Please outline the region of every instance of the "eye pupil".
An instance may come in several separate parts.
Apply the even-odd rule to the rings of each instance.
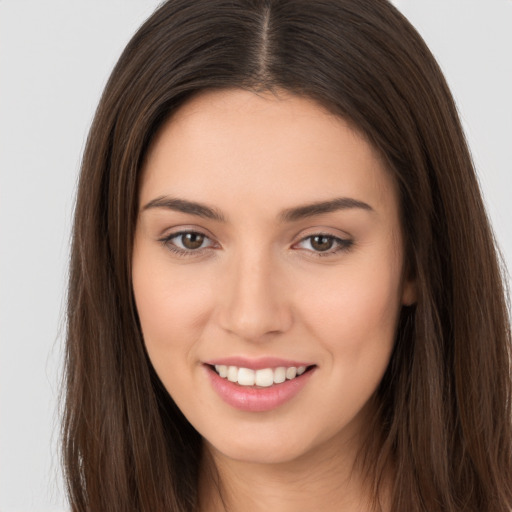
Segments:
[[[320,251],[326,251],[332,248],[334,241],[335,240],[331,237],[320,235],[314,235],[311,240],[311,245],[315,250]]]
[[[204,241],[205,236],[199,233],[187,233],[182,236],[182,242],[184,247],[188,249],[196,249],[200,248]]]

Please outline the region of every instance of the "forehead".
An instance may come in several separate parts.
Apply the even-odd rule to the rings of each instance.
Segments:
[[[396,209],[396,186],[376,150],[354,129],[344,120],[328,111],[311,99],[286,93],[273,94],[269,93],[257,94],[237,89],[204,92],[183,105],[161,129],[148,152],[142,178],[140,194],[141,204],[161,195],[181,196],[222,206],[264,210],[292,207],[297,204],[324,200],[329,197],[346,196],[372,203],[379,209],[389,211]]]

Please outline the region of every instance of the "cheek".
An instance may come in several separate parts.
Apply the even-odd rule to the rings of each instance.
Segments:
[[[366,265],[363,261],[360,265],[352,265],[340,268],[337,275],[333,275],[322,284],[317,282],[315,287],[308,286],[310,292],[302,294],[305,298],[303,303],[302,316],[309,327],[325,345],[327,350],[332,353],[343,352],[344,357],[350,354],[355,360],[361,357],[387,357],[393,345],[400,306],[400,273],[398,267],[387,262]]]
[[[324,393],[317,399],[318,415],[323,410],[335,410],[334,404],[340,404],[337,410],[335,427],[339,429],[355,420],[377,388],[387,368],[394,344],[398,315],[400,310],[399,273],[379,268],[365,266],[357,267],[352,265],[349,272],[346,267],[335,283],[331,281],[323,287],[316,287],[314,292],[306,295],[308,299],[303,304],[303,318],[309,332],[322,349],[320,363],[325,373]]]
[[[158,374],[165,380],[165,376],[159,370],[160,365],[165,373],[169,373],[168,368],[178,361],[183,365],[184,357],[192,354],[195,344],[209,315],[208,311],[212,294],[205,280],[200,279],[192,270],[192,265],[185,269],[173,270],[164,256],[151,254],[151,251],[142,248],[134,251],[132,274],[134,296],[146,347],[150,358]]]

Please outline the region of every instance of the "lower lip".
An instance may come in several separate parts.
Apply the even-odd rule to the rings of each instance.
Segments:
[[[272,410],[286,403],[298,394],[305,386],[314,372],[313,368],[300,376],[290,380],[264,388],[248,387],[238,385],[220,377],[211,367],[206,365],[205,367],[213,387],[224,402],[237,409],[250,412],[262,412]]]

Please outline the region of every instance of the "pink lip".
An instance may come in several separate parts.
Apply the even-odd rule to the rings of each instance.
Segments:
[[[314,372],[314,368],[295,378],[266,388],[250,387],[241,386],[226,379],[221,377],[209,366],[205,364],[204,366],[213,388],[224,402],[237,409],[250,412],[260,412],[269,411],[283,405],[297,395],[305,386]],[[273,367],[273,364],[269,365],[267,360],[267,365],[261,368]],[[278,364],[275,366],[288,366],[288,361],[286,364]],[[232,364],[236,366],[251,367],[242,365]],[[289,366],[297,366],[294,364],[290,364]],[[221,361],[227,361],[226,358]]]
[[[301,362],[273,357],[252,358],[248,358],[240,356],[229,357],[210,360],[203,363],[213,366],[217,365],[236,366],[255,370],[267,368],[288,367],[310,366],[314,363]]]

